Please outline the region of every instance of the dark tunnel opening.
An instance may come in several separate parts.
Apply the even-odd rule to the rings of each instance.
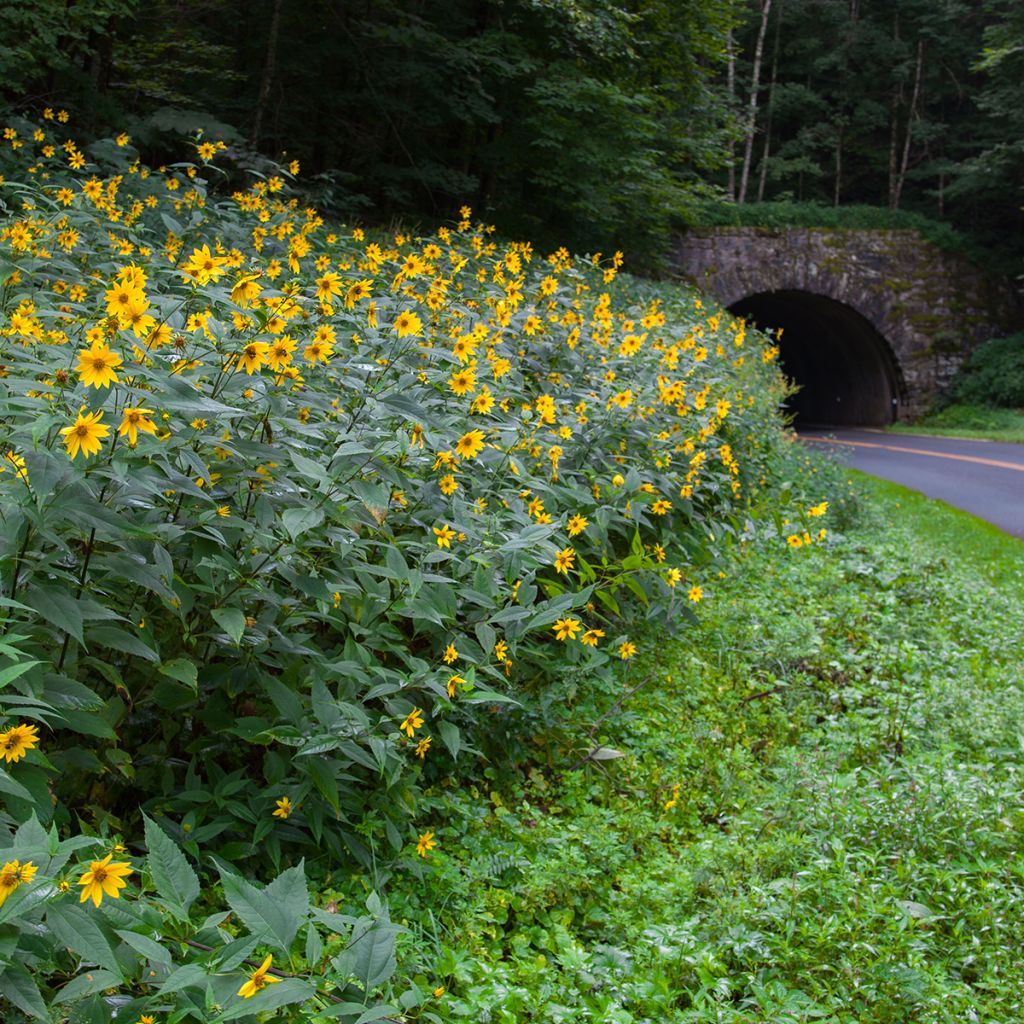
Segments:
[[[881,426],[895,421],[904,389],[897,362],[887,341],[866,318],[849,306],[827,297],[796,290],[758,293],[729,306],[730,311],[774,335],[779,327],[784,329],[778,343],[783,374],[800,388],[785,404],[797,426]]]

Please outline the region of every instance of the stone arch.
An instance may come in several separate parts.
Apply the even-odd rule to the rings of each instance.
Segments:
[[[866,381],[868,391],[888,388],[896,399],[895,415],[884,418],[876,406],[868,417],[878,423],[920,415],[952,378],[964,357],[985,339],[1016,331],[1024,318],[1021,299],[1010,280],[985,273],[961,257],[942,251],[911,230],[851,230],[722,226],[693,229],[677,239],[672,261],[676,272],[726,307],[744,310],[748,301],[764,295],[800,295],[798,317],[838,325],[848,340],[858,333],[876,371],[879,358],[887,375],[880,386]],[[763,310],[754,319],[769,327],[772,317]],[[830,301],[850,311],[844,312],[826,304]]]
[[[901,405],[906,401],[907,389],[902,367],[890,343],[871,321],[852,306],[837,299],[809,291],[793,288],[756,292],[730,304],[730,311],[766,330],[783,329],[779,342],[782,370],[798,389],[787,404],[798,426],[881,426],[897,420]]]

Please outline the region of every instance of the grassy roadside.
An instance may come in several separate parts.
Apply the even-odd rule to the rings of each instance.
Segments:
[[[915,423],[899,423],[891,425],[888,429],[893,432],[923,434],[1024,443],[1024,410],[1019,410],[967,405],[952,405]]]
[[[1024,1017],[1024,969],[1018,945],[1024,918],[1024,869],[1015,854],[1024,831],[1024,688],[1018,652],[1024,647],[1024,545],[958,512],[890,484],[859,478],[865,509],[854,526],[827,546],[750,556],[706,603],[700,628],[681,626],[676,637],[649,637],[650,656],[634,665],[622,691],[597,691],[573,678],[553,683],[525,744],[505,752],[515,768],[490,767],[473,784],[440,779],[431,792],[439,847],[424,864],[421,885],[390,894],[394,916],[433,925],[409,936],[404,960],[412,991],[436,990],[418,1013],[429,1020],[668,1022],[1003,1022]],[[573,768],[579,751],[601,743],[606,760]]]

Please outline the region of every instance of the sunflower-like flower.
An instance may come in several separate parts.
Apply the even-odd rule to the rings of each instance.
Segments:
[[[92,861],[89,868],[76,883],[84,888],[80,896],[80,903],[92,898],[95,906],[99,907],[104,895],[120,899],[120,890],[127,884],[123,879],[132,873],[134,869],[126,862],[111,862],[113,854],[108,854],[102,861]]]
[[[102,410],[87,414],[79,413],[74,424],[61,430],[69,457],[73,459],[81,452],[86,458],[99,452],[101,448],[101,440],[109,434],[110,428],[101,422],[103,415]]]

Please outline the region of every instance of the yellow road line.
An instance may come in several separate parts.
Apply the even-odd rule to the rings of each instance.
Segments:
[[[881,449],[967,462],[1024,472],[1024,464],[1014,463],[982,457],[932,451],[894,445],[889,445],[870,442],[834,439],[819,437],[807,437],[806,440],[815,443],[822,443]]]

